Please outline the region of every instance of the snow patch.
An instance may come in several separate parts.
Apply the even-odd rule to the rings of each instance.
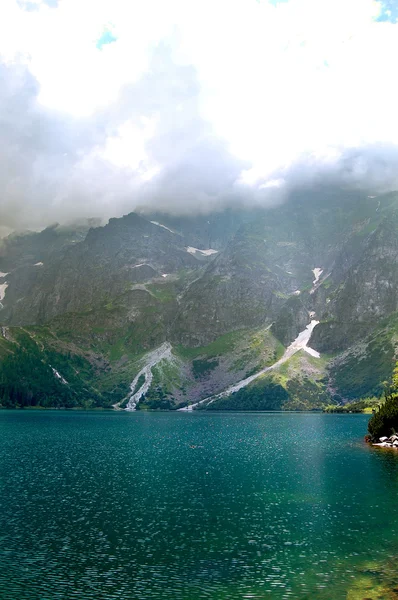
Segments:
[[[9,273],[0,272],[0,278],[6,277],[8,274]]]
[[[146,263],[139,263],[141,264],[134,265],[130,267],[132,269],[140,267],[146,265]]]
[[[313,294],[315,291],[317,287],[321,276],[323,272],[323,269],[319,268],[314,268],[312,271],[314,275],[315,279],[313,281],[313,286],[311,290],[310,289],[310,294]]]
[[[8,283],[2,283],[4,284],[0,284],[0,302],[4,299],[6,290],[8,287]]]
[[[319,358],[320,357],[319,353],[307,346],[315,327],[320,321],[312,320],[290,345],[286,350],[282,358],[271,366],[265,368],[253,375],[231,386],[224,391],[216,395],[204,399],[196,403],[178,410],[188,412],[193,410],[198,406],[204,403],[211,404],[216,400],[220,399],[240,390],[248,385],[265,373],[278,367],[284,363],[301,349],[307,352],[312,356]]]
[[[218,253],[218,251],[214,249],[208,249],[204,250],[200,250],[201,253],[207,256],[209,256]]]
[[[283,364],[286,360],[292,356],[298,351],[302,349],[306,349],[308,343],[310,339],[315,326],[319,324],[319,321],[315,320],[311,320],[311,321],[303,331],[299,333],[297,337],[290,345],[285,352],[282,358],[276,363],[268,368],[273,369],[277,365]]]
[[[219,252],[218,251],[214,249],[208,249],[204,250],[189,246],[186,249],[187,252],[193,254],[200,253],[206,256],[209,256]]]
[[[317,351],[307,346],[303,348],[307,353],[316,358],[320,358],[320,353]]]
[[[293,295],[297,295],[297,296],[301,294],[301,291],[299,290],[297,290],[293,292]]]
[[[166,226],[158,222],[154,221],[150,221],[151,223],[168,231],[173,234],[175,234],[177,233]]]
[[[314,268],[312,271],[314,275],[315,279],[314,278],[313,282],[314,287],[318,282],[323,272],[323,269],[319,268]]]
[[[60,380],[62,384],[67,385],[68,385],[68,383],[62,376],[59,372],[50,365],[51,368],[56,378]]]
[[[35,263],[34,266],[43,266],[44,263],[42,262],[37,262],[39,263]]]
[[[162,277],[165,278],[169,275],[167,274],[162,274]]]
[[[147,363],[138,373],[130,385],[131,393],[125,410],[130,411],[135,411],[138,403],[143,396],[148,392],[153,380],[152,368],[163,359],[171,359],[171,343],[165,342],[157,349],[147,355]],[[135,392],[136,387],[139,379],[142,375],[146,378],[140,388]]]

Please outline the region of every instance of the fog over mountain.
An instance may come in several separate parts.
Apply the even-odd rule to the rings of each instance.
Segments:
[[[176,0],[165,6],[157,0],[148,1],[143,5],[93,0],[29,1],[3,0],[0,7],[0,222],[2,229],[39,228],[55,221],[66,222],[78,218],[119,216],[136,209],[159,210],[176,214],[205,213],[236,205],[273,205],[280,202],[296,188],[326,183],[365,189],[369,194],[398,188],[398,127],[393,118],[398,97],[394,77],[398,40],[394,6],[368,0],[291,0],[287,2],[252,1],[231,3],[221,0],[216,7],[210,1],[186,3]]]

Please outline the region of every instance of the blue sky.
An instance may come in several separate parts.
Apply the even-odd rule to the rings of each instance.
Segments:
[[[117,37],[114,35],[110,29],[104,29],[103,33],[101,35],[97,41],[96,45],[98,49],[100,49],[104,46],[108,44],[110,44],[117,41]]]
[[[389,21],[393,23],[396,23],[398,19],[398,6],[396,0],[379,0],[381,7],[381,13],[377,20],[382,21]]]

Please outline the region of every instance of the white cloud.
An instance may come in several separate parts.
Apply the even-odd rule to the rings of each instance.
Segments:
[[[15,129],[22,122],[33,131],[27,141],[20,132],[17,142],[8,131],[7,145],[15,145],[15,176],[7,178],[10,158],[0,149],[7,168],[3,170],[0,209],[6,214],[14,203],[35,204],[37,196],[43,209],[36,219],[65,214],[72,208],[82,214],[119,212],[140,203],[174,207],[196,201],[208,209],[236,194],[249,194],[247,187],[259,192],[259,200],[280,194],[286,183],[320,172],[339,173],[342,162],[354,184],[366,179],[370,172],[369,162],[376,151],[383,168],[376,173],[373,169],[371,181],[385,187],[396,185],[394,148],[398,143],[398,122],[394,117],[398,91],[394,73],[398,46],[398,24],[375,21],[380,5],[372,0],[293,0],[275,5],[263,0],[169,0],[128,1],[124,0],[60,0],[56,6],[43,1],[2,0],[0,4],[0,61],[14,72],[5,94],[10,105],[17,103],[18,119],[9,121]],[[115,41],[97,48],[104,31],[111,31]],[[9,119],[0,103],[0,122]],[[23,73],[22,64],[32,76],[15,76],[16,71]],[[355,156],[355,164],[347,171],[346,162]],[[41,129],[41,143],[35,147],[33,142]],[[362,157],[354,153],[360,148],[366,149]]]

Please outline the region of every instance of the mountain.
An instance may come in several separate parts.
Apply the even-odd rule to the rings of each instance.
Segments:
[[[131,213],[102,227],[94,222],[68,228],[55,226],[38,233],[13,234],[0,245],[0,401],[3,405],[84,406],[113,406],[132,409],[197,407],[210,410],[311,409],[382,392],[383,381],[390,381],[395,358],[398,328],[398,193],[375,196],[330,187],[298,191],[284,204],[268,209],[230,209],[206,216],[180,217],[162,214]]]

